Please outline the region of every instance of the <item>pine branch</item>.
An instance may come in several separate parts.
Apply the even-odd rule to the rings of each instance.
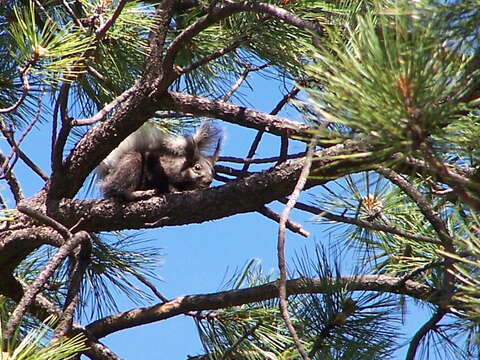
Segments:
[[[165,303],[139,309],[134,309],[100,319],[87,326],[87,330],[94,336],[99,339],[117,331],[163,320],[192,311],[213,310],[278,298],[278,282],[274,281],[263,285],[249,288],[206,294],[182,296]],[[400,278],[387,275],[359,275],[339,278],[301,278],[287,281],[287,295],[293,295],[323,293],[328,294],[339,290],[348,291],[376,291],[384,293],[403,294],[424,301],[435,303],[441,300],[443,292],[420,283],[408,280],[401,289],[397,285]]]
[[[405,360],[414,360],[415,358],[416,352],[421,341],[426,336],[428,332],[434,329],[438,322],[440,322],[446,314],[445,310],[438,309],[436,313],[422,326],[414,336],[411,341],[409,346]]]
[[[6,340],[12,336],[27,310],[27,309],[34,300],[36,296],[42,289],[48,280],[64,259],[68,256],[70,252],[78,246],[81,242],[88,241],[89,237],[88,233],[84,232],[79,232],[67,240],[65,242],[58,250],[55,255],[51,258],[45,267],[38,276],[32,283],[15,308],[10,317],[3,333],[3,338]]]
[[[309,360],[309,357],[302,345],[299,337],[292,323],[288,312],[287,293],[286,287],[287,279],[287,273],[285,255],[285,228],[287,220],[291,211],[298,199],[302,190],[305,186],[310,170],[315,146],[315,142],[312,142],[309,146],[302,170],[300,174],[296,185],[282,213],[280,218],[278,234],[277,253],[279,273],[279,305],[282,316],[293,339],[295,345],[298,351],[304,360]]]
[[[3,168],[2,173],[3,171],[2,177],[4,177],[13,195],[15,200],[17,203],[23,199],[24,197],[22,190],[17,178],[16,177],[13,172],[8,167],[6,170],[4,165]],[[4,164],[8,164],[8,160],[0,151],[0,163]]]
[[[400,229],[393,226],[372,222],[357,218],[353,218],[335,214],[319,208],[299,202],[294,206],[299,209],[325,218],[332,221],[350,224],[358,226],[362,228],[389,233],[401,236],[405,238],[421,242],[431,243],[437,245],[442,245],[441,241],[434,238],[408,232]],[[287,199],[280,199],[281,202],[286,203]]]
[[[380,166],[375,166],[376,171],[384,176],[397,186],[415,202],[424,216],[429,221],[442,242],[443,245],[448,251],[453,250],[453,240],[439,215],[435,212],[431,203],[425,199],[421,193],[411,184],[393,170]]]
[[[286,224],[286,228],[304,237],[308,237],[310,235],[309,232],[304,229],[301,225],[291,221],[291,220],[287,219]],[[268,218],[280,223],[281,219],[281,216],[269,208],[265,206],[261,208],[256,211]]]
[[[74,323],[73,326],[75,333],[81,332],[87,339],[87,344],[88,349],[83,353],[89,357],[89,358],[97,360],[120,360],[120,358],[107,347],[101,343],[85,330],[84,326]],[[41,320],[45,320],[52,315],[60,319],[62,315],[62,311],[47,298],[40,293],[35,298],[29,308],[29,312]],[[23,284],[11,275],[2,277],[0,284],[0,294],[4,295],[17,302],[21,300],[31,285],[29,284]]]

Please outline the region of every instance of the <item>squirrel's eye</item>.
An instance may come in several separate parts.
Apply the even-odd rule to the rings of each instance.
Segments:
[[[194,170],[199,171],[200,171],[202,167],[200,167],[202,166],[198,163],[194,165]]]

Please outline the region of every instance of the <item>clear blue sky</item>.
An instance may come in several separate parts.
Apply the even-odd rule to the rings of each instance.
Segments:
[[[164,250],[164,263],[158,267],[157,274],[164,279],[158,285],[159,291],[168,298],[174,298],[182,295],[214,292],[219,290],[223,280],[233,274],[234,270],[240,268],[251,259],[255,258],[260,260],[266,272],[272,269],[276,270],[276,262],[277,224],[259,214],[251,213],[201,224],[144,231],[144,238],[155,239],[154,244]],[[185,315],[153,324],[122,331],[101,340],[124,359],[147,360],[187,359],[187,355],[196,355],[202,352],[193,321]],[[291,219],[302,224],[312,235],[306,239],[287,231],[287,259],[305,247],[313,250],[315,241],[326,244],[330,240],[325,227],[312,222],[312,216],[301,212],[293,212]],[[255,96],[246,87],[242,88],[252,107],[269,113],[280,99],[279,88],[282,84],[255,76],[252,84]],[[256,132],[228,124],[224,124],[227,136],[223,149],[223,155],[244,157]],[[48,173],[49,145],[49,126],[43,125],[30,135],[23,149]],[[41,183],[36,175],[30,173],[19,161],[16,170],[28,197],[40,189]],[[278,139],[267,135],[258,153],[259,156],[275,156],[278,148]],[[119,295],[118,299],[120,310],[127,310],[135,306]],[[417,309],[411,305],[407,308],[414,312],[415,319],[421,323],[426,317]],[[292,144],[290,152],[302,151],[303,147],[299,144]],[[296,118],[295,112],[291,111],[280,115]],[[407,326],[408,331],[415,331],[416,327]],[[308,201],[310,197],[305,197],[303,201]],[[428,316],[427,309],[422,311]],[[277,212],[282,209],[276,206]]]

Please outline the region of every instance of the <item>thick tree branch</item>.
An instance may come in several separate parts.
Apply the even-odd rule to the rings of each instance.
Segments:
[[[173,67],[176,56],[182,47],[196,35],[211,25],[224,19],[234,14],[242,11],[264,13],[304,30],[309,30],[317,35],[321,35],[323,31],[320,26],[314,23],[303,20],[291,13],[285,10],[269,4],[254,2],[243,1],[241,2],[227,2],[226,6],[218,7],[213,7],[206,16],[189,26],[172,41],[168,48],[164,57],[163,68],[163,77],[159,86],[163,89],[167,89],[171,82],[176,78],[177,74]]]
[[[155,223],[157,227],[180,225],[190,223],[198,223],[242,213],[251,212],[272,201],[282,198],[292,192],[305,160],[301,159],[280,164],[270,169],[221,186],[198,191],[166,194],[146,200],[130,203],[120,203],[110,199],[91,201],[73,201],[65,199],[60,202],[54,217],[67,226],[72,226],[83,218],[79,229],[90,231],[108,231],[124,229],[136,229],[143,228],[149,223]],[[311,168],[316,179],[307,181],[307,188],[337,178],[342,175],[370,168],[372,164],[381,161],[373,152],[368,154],[364,152],[366,144],[348,143],[339,145],[317,152]],[[346,155],[362,153],[367,155],[358,157]]]
[[[311,131],[315,129],[303,123],[296,122],[280,117],[260,112],[233,104],[191,95],[174,92],[169,92],[157,99],[163,110],[173,110],[192,114],[195,116],[204,116],[223,120],[231,123],[258,130],[263,130],[273,134],[281,136],[285,134],[289,136],[305,140],[311,138]]]
[[[87,326],[87,330],[94,336],[99,339],[117,331],[166,319],[192,311],[214,310],[277,298],[278,294],[278,282],[273,282],[263,285],[244,289],[227,291],[209,294],[192,295],[179,297],[166,303],[163,303],[148,307],[134,309],[98,320]],[[412,281],[407,281],[401,289],[396,285],[400,281],[397,277],[385,275],[360,275],[340,278],[301,278],[287,281],[287,294],[292,295],[318,293],[331,293],[340,289],[348,291],[374,291],[406,295],[417,299],[435,303],[441,298],[442,293],[426,285]]]

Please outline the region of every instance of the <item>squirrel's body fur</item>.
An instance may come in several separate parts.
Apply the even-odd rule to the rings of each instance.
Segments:
[[[96,170],[100,180],[99,185],[100,189],[106,197],[114,197],[129,200],[136,199],[132,192],[140,190],[154,190],[158,193],[174,192],[206,188],[210,185],[214,173],[213,166],[218,157],[221,141],[221,131],[210,123],[204,122],[192,136],[186,135],[171,135],[150,124],[146,124],[129,136],[103,160]],[[207,151],[214,151],[212,155],[207,155]]]

